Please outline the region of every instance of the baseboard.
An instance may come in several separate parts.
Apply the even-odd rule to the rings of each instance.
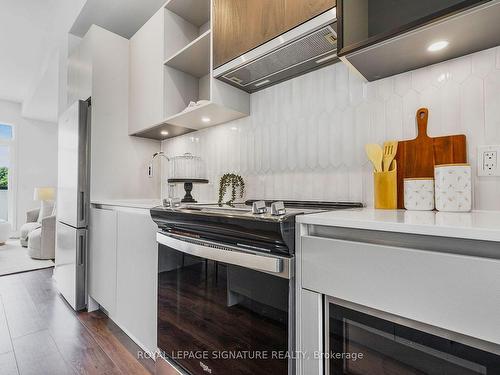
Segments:
[[[167,359],[160,356],[156,362],[156,375],[184,375],[187,374],[168,360]]]
[[[152,354],[151,359],[155,360],[155,356],[156,350],[151,350],[147,348],[144,344],[133,335],[117,321],[111,318],[116,325],[133,341],[145,352],[149,354]]]
[[[105,313],[108,317],[110,319],[137,345],[145,352],[151,354],[156,354],[157,350],[158,349],[152,350],[148,349],[146,345],[145,345],[126,329],[115,317],[111,315],[100,306],[100,310]],[[156,355],[155,355],[150,359],[156,360]]]
[[[87,311],[90,312],[96,311],[99,310],[100,306],[97,301],[95,301],[89,294],[87,297]]]

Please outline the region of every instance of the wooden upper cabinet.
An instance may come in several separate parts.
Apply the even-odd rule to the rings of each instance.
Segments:
[[[227,62],[282,33],[285,28],[285,0],[214,0],[213,27],[214,68]]]
[[[272,39],[277,36],[335,6],[335,0],[213,0],[213,58],[214,68],[219,66]]]
[[[327,10],[336,6],[336,0],[286,0],[286,31],[326,11]]]

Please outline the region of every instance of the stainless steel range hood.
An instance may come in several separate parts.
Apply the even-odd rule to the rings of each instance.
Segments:
[[[221,66],[214,70],[214,77],[243,90],[251,93],[333,63],[338,61],[337,54],[337,34],[336,9],[333,8],[279,36],[259,46]]]

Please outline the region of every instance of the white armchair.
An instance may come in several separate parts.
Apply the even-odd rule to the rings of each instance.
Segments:
[[[28,239],[29,233],[36,229],[41,227],[41,223],[38,222],[38,218],[40,213],[40,209],[33,209],[26,212],[26,223],[21,226],[20,233],[20,242],[23,247],[28,247]]]
[[[28,253],[32,258],[41,259],[55,259],[55,241],[56,217],[54,214],[49,216],[44,217],[40,220],[38,220],[40,209],[27,211],[27,222],[21,228],[20,239],[21,245],[28,248]]]
[[[56,222],[56,216],[49,216],[42,219],[41,227],[34,230],[29,234],[28,241],[28,253],[32,258],[39,259],[55,259],[55,244]]]

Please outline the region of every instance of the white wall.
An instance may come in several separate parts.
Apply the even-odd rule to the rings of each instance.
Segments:
[[[56,49],[42,67],[41,74],[32,86],[30,92],[25,98],[22,104],[22,117],[29,118],[49,122],[58,122],[58,101],[59,79],[59,53]]]
[[[364,154],[364,144],[392,139],[410,139],[416,136],[415,113],[419,107],[425,106],[430,109],[429,132],[431,136],[464,133],[468,136],[469,161],[476,171],[476,147],[483,144],[500,144],[500,47],[370,83],[364,83],[341,63],[308,74],[251,95],[251,113],[250,117],[162,142],[162,148],[169,156],[192,152],[204,158],[208,166],[209,186],[194,186],[193,195],[199,199],[213,201],[217,200],[218,180],[223,173],[231,171],[241,174],[247,182],[247,198],[354,200],[373,205],[373,181],[370,166]],[[500,178],[475,177],[474,208],[500,210]]]
[[[0,101],[0,123],[14,125],[15,129],[15,140],[16,144],[15,167],[14,165],[16,175],[15,192],[16,199],[15,204],[16,216],[14,224],[17,231],[25,221],[27,210],[39,207],[40,203],[33,200],[33,196],[34,188],[40,186],[51,186],[55,187],[57,184],[57,125],[53,123],[32,120],[21,117],[21,104],[4,101]]]

